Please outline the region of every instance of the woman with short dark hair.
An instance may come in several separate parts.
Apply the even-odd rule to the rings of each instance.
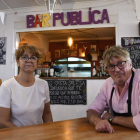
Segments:
[[[44,80],[34,77],[34,71],[37,67],[37,63],[39,58],[39,54],[37,48],[33,46],[30,46],[26,45],[19,48],[15,53],[17,65],[20,69],[19,74],[8,80],[4,82],[3,83],[0,89],[0,123],[3,127],[7,128],[19,126],[23,126],[30,125],[39,124],[43,122],[45,123],[48,122],[52,122],[52,114],[50,108],[49,88],[47,82]]]

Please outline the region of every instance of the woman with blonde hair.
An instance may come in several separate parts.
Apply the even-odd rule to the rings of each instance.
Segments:
[[[3,127],[8,128],[20,126],[32,125],[37,124],[50,122],[54,121],[52,119],[52,114],[50,109],[50,105],[49,90],[47,82],[41,79],[34,77],[34,72],[37,67],[37,63],[39,58],[39,54],[37,48],[33,46],[30,46],[26,45],[21,47],[15,53],[17,65],[20,69],[19,74],[8,80],[3,82],[3,83],[0,89],[0,123]]]

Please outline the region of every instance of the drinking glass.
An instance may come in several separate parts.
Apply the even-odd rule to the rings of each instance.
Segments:
[[[70,71],[71,75],[70,77],[73,77],[74,67],[70,67]]]

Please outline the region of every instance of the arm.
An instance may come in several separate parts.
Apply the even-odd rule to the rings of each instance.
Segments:
[[[16,126],[12,123],[10,121],[10,108],[8,108],[0,107],[0,125],[5,128],[9,128],[18,127]]]
[[[49,122],[53,122],[52,115],[50,108],[50,102],[48,102],[47,104],[46,102],[43,113],[43,118],[42,116],[43,119],[44,124],[45,123]]]
[[[97,111],[90,109],[87,111],[87,118],[89,122],[90,123],[94,125],[98,124],[96,123],[102,120],[101,117],[101,116]]]
[[[114,124],[122,125],[123,126],[131,128],[136,129],[136,127],[133,122],[133,117],[123,117],[115,116],[115,117],[112,122]]]
[[[127,127],[135,129],[137,129],[133,122],[133,117],[125,117],[119,116],[115,116],[113,120],[112,121],[113,124],[121,125]],[[111,116],[111,113],[108,113],[108,112],[104,114],[102,118],[105,120],[108,120],[109,116]]]
[[[87,111],[87,116],[88,120],[91,124],[95,125],[95,130],[99,132],[106,132],[113,133],[114,132],[113,128],[108,121],[109,120],[103,120],[102,121],[101,116],[97,111],[90,109]]]

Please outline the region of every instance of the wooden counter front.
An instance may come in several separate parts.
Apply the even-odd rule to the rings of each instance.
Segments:
[[[30,126],[26,126],[15,128],[11,128],[1,129],[0,132],[0,140],[139,140],[140,138],[140,132],[139,132],[136,130],[120,126],[116,125],[113,125],[114,129],[114,133],[111,134],[107,133],[100,133],[96,132],[94,126],[90,124],[87,122],[87,118],[81,118],[77,119],[62,121],[50,123],[34,125]]]

